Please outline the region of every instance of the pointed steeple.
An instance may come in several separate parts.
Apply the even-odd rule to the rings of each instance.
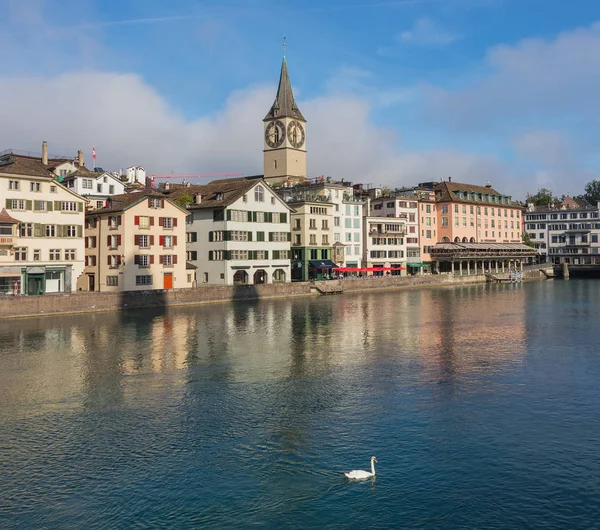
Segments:
[[[288,72],[286,60],[284,55],[281,70],[279,84],[275,100],[271,108],[265,117],[263,121],[268,121],[276,118],[289,117],[301,120],[305,122],[306,121],[297,106],[294,98]]]

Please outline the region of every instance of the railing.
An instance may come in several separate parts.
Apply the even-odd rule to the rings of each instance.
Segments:
[[[386,235],[393,235],[402,237],[406,235],[406,231],[399,231],[377,230],[370,230],[368,234],[369,236]]]
[[[13,243],[13,237],[0,237],[0,245],[12,245]]]

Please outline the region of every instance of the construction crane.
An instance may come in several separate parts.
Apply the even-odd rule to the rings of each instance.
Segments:
[[[237,177],[243,177],[243,174],[239,173],[209,173],[205,174],[152,174],[147,177],[150,181],[152,188],[156,188],[155,179],[182,179],[182,183],[189,179],[200,178],[214,178]]]

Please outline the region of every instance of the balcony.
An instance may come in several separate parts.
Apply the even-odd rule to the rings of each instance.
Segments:
[[[373,237],[380,236],[395,236],[402,237],[406,235],[406,231],[403,230],[399,231],[388,231],[384,229],[382,230],[376,230],[374,229],[369,231],[368,235]]]
[[[15,238],[11,236],[0,236],[0,246],[13,246],[15,242]]]

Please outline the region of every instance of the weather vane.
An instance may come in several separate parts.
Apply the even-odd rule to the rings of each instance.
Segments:
[[[285,59],[286,53],[286,37],[284,34],[283,39],[282,47],[283,49],[283,56]]]

